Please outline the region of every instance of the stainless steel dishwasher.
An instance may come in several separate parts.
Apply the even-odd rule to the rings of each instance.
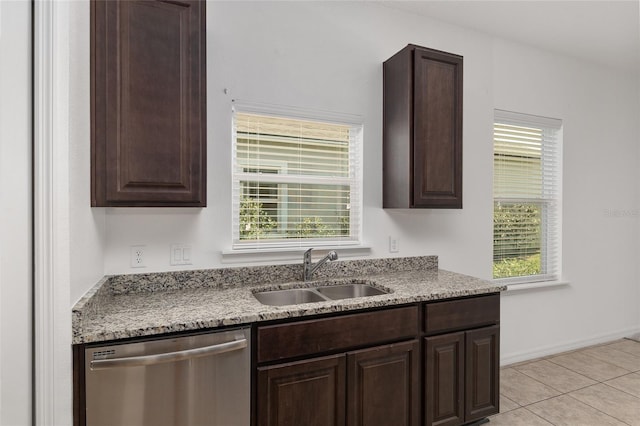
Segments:
[[[250,328],[240,328],[218,332],[89,348],[85,349],[86,404],[86,426],[248,426],[250,422]]]

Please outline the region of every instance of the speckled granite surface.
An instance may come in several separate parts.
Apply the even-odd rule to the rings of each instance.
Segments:
[[[305,283],[300,280],[302,264],[265,266],[113,276],[102,278],[74,307],[72,313],[73,343],[87,343],[239,324],[245,324],[262,321],[409,303],[502,291],[507,288],[485,280],[438,269],[437,256],[341,261],[326,264],[314,275],[314,281]],[[355,279],[364,280],[391,293],[382,295],[284,306],[264,306],[252,294],[262,290],[311,286],[320,281],[324,285],[337,285]]]

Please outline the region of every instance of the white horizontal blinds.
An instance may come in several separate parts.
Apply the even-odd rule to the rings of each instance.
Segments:
[[[236,111],[234,115],[234,248],[260,248],[286,246],[312,240],[316,243],[353,243],[359,241],[360,229],[360,150],[361,126],[278,116],[260,113]]]
[[[510,282],[552,280],[558,278],[560,266],[560,188],[561,120],[551,119],[496,110],[494,125],[494,278],[506,279]]]
[[[286,163],[286,167],[279,173],[290,175],[336,176],[349,177],[349,126],[343,125],[332,125],[307,121],[239,113],[236,116],[236,123],[238,158],[238,166],[243,167],[251,165],[252,161],[271,162],[279,162]]]

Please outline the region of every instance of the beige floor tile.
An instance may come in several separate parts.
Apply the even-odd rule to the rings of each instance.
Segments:
[[[515,410],[500,414],[490,417],[490,421],[489,425],[494,426],[548,426],[553,424],[548,422],[524,408],[520,408]]]
[[[599,384],[572,392],[569,395],[578,400],[626,423],[633,426],[640,426],[640,398],[634,396],[604,384]]]
[[[563,395],[543,401],[531,405],[526,408],[553,424],[557,426],[592,426],[615,425],[625,425],[622,422],[582,402],[575,399],[568,395]]]
[[[501,394],[500,397],[500,413],[502,413],[513,410],[519,408],[521,406],[507,397]]]
[[[501,370],[500,386],[502,394],[513,401],[521,405],[526,405],[559,395],[560,392],[535,380],[516,370],[511,368],[506,368]]]
[[[622,340],[611,344],[607,345],[618,350],[629,353],[636,356],[640,356],[640,342],[636,341],[627,339]]]
[[[568,354],[562,355],[548,359],[549,361],[562,366],[597,381],[604,381],[630,373],[631,371],[596,358],[583,352],[575,352]]]
[[[633,373],[631,374],[607,381],[606,384],[615,388],[633,395],[640,398],[640,373]]]
[[[622,351],[610,345],[605,346],[599,346],[585,349],[583,352],[594,357],[607,362],[634,372],[640,371],[640,355],[636,356],[631,353]]]
[[[565,393],[586,387],[597,383],[596,381],[577,373],[562,366],[546,360],[542,360],[514,368],[518,371],[534,379],[559,391]]]

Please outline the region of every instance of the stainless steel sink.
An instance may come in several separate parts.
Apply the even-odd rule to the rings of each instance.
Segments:
[[[257,292],[253,294],[255,298],[263,304],[267,305],[278,306],[326,301],[360,297],[375,296],[389,293],[389,291],[376,287],[367,282],[348,281],[345,285],[335,281],[313,282],[309,288],[296,288],[280,290],[270,290]]]
[[[298,304],[324,301],[328,300],[321,295],[310,289],[287,289],[285,290],[277,290],[260,292],[254,293],[254,297],[263,304],[267,305],[278,306]]]
[[[379,295],[388,293],[388,292],[364,283],[354,283],[356,284],[336,285],[316,288],[318,292],[329,299],[336,300],[348,298],[362,297]]]

